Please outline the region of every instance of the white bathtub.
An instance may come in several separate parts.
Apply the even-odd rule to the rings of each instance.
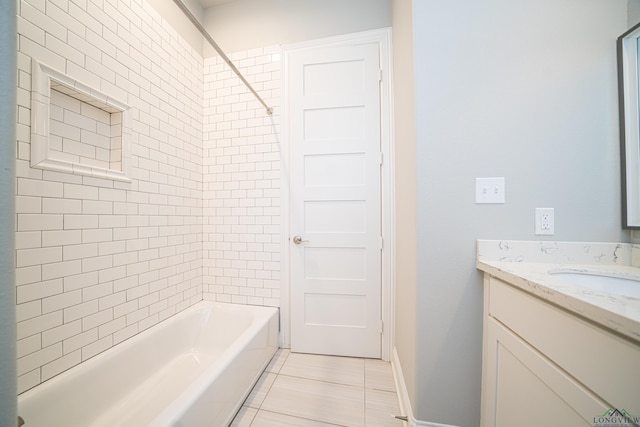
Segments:
[[[223,304],[204,301],[18,396],[18,414],[25,420],[25,427],[69,427],[162,426],[215,427],[228,425],[277,349],[278,335],[278,316],[276,308]]]

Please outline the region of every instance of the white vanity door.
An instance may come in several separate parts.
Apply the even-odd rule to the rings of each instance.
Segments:
[[[483,427],[538,427],[542,426],[585,427],[593,427],[593,417],[605,413],[609,407],[596,396],[491,317],[487,326],[487,342],[488,360],[483,388]]]

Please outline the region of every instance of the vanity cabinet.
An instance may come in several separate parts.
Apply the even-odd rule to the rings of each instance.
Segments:
[[[619,336],[602,327],[488,274],[484,275],[484,318],[482,404],[481,426],[486,427],[595,426],[603,414],[612,408],[622,409],[640,418],[640,343]]]

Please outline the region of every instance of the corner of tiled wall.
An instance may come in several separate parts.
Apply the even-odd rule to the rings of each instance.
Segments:
[[[203,59],[143,0],[23,1],[18,1],[18,102],[16,206],[17,245],[17,315],[19,392],[25,391],[203,299],[203,253],[203,224],[203,208],[210,208],[210,203],[203,202],[203,172],[207,175],[206,193],[211,194],[211,167],[203,159],[212,148],[208,140],[203,148]],[[30,168],[31,62],[33,58],[132,107],[131,183]],[[275,198],[264,192],[261,198],[272,207]],[[236,111],[237,120],[251,121],[244,112]],[[230,122],[230,131],[243,132]],[[273,260],[263,261],[267,270]]]
[[[280,142],[279,138],[280,108],[280,46],[271,46],[236,53],[229,55],[241,72],[274,111],[272,116],[267,115],[265,109],[224,63],[220,57],[205,58],[204,103],[203,131],[205,160],[203,175],[203,274],[203,297],[207,300],[258,305],[279,306],[280,302]]]

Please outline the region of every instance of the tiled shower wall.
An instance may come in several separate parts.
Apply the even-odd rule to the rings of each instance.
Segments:
[[[246,78],[274,111],[272,116],[267,115],[264,108],[218,56],[205,59],[204,96],[204,120],[203,231],[204,276],[203,281],[204,299],[237,303],[276,306],[280,305],[280,143],[279,139],[280,87],[280,46],[273,46],[231,54],[231,58]]]
[[[19,392],[30,388],[149,327],[202,299],[202,208],[203,146],[202,129],[203,59],[143,0],[18,0],[18,31],[17,228],[17,315]],[[31,57],[132,107],[131,184],[30,168],[30,125]],[[269,201],[268,189],[261,189],[263,196],[255,201]],[[263,227],[271,245],[270,223]],[[241,191],[225,187],[225,191]]]

